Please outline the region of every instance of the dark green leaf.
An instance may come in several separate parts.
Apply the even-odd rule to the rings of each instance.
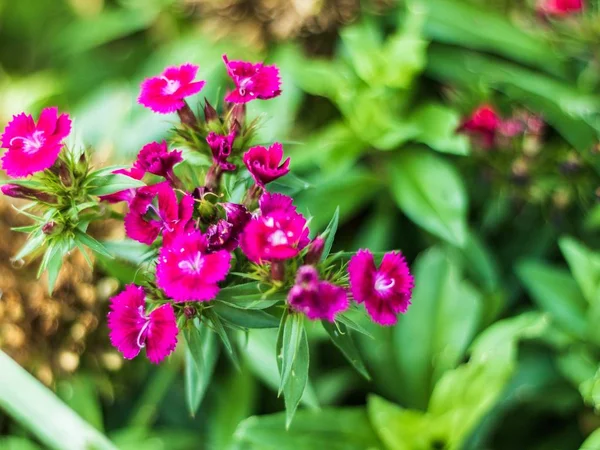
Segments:
[[[186,402],[190,413],[193,417],[202,401],[211,378],[218,356],[218,352],[219,348],[216,342],[215,335],[205,324],[200,323],[196,320],[194,324],[184,330],[184,338],[186,342],[185,365],[185,380]]]
[[[323,320],[321,323],[329,335],[332,341],[344,355],[357,371],[369,381],[370,377],[366,368],[365,367],[361,357],[354,343],[350,332],[343,323],[332,324],[332,323]]]
[[[234,326],[246,329],[257,328],[277,328],[279,325],[280,319],[270,314],[258,309],[242,309],[229,306],[223,302],[213,301],[213,310],[226,322]]]
[[[280,375],[281,375],[279,392],[281,393],[289,378],[294,368],[294,364],[297,356],[304,331],[304,322],[302,314],[293,314],[291,313],[285,316],[285,321],[283,325],[283,331],[281,335],[281,352],[277,354],[281,362]]]
[[[309,372],[309,349],[306,331],[302,326],[300,340],[296,354],[294,359],[292,368],[283,389],[284,400],[286,412],[286,428],[289,428],[291,424],[299,403],[302,398],[308,382]]]
[[[338,227],[339,221],[339,206],[335,211],[335,212],[330,222],[325,230],[322,235],[326,237],[322,255],[320,260],[324,262],[329,255],[334,242]]]
[[[113,257],[104,246],[98,241],[84,232],[77,229],[75,231],[75,239],[89,248],[96,253],[105,257],[109,258],[113,258]]]

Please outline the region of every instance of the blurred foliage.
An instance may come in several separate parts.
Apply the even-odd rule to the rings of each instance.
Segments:
[[[293,170],[309,183],[296,182],[297,203],[313,217],[312,228],[323,230],[339,205],[339,247],[402,248],[417,276],[413,304],[394,329],[379,329],[362,322],[355,324],[366,332],[356,343],[370,381],[348,366],[321,327],[309,327],[310,376],[293,425],[286,432],[283,400],[277,398],[278,372],[272,328],[230,336],[240,351],[238,372],[231,368],[212,341],[188,335],[188,347],[157,368],[134,362],[122,369],[105,364],[94,346],[77,345],[68,349],[80,361],[74,375],[58,370],[48,379],[34,369],[39,360],[11,350],[17,360],[54,389],[62,403],[0,352],[0,449],[79,448],[80,439],[95,439],[94,448],[113,448],[101,435],[105,434],[120,449],[414,449],[599,449],[600,349],[599,345],[600,207],[595,204],[599,181],[600,84],[600,4],[587,0],[585,12],[558,20],[537,15],[534,2],[441,0],[292,2],[293,7],[265,1],[149,0],[0,0],[0,123],[22,110],[33,111],[51,103],[73,112],[78,140],[94,147],[97,164],[128,162],[144,143],[164,137],[174,119],[156,116],[136,105],[139,81],[169,65],[189,61],[199,64],[208,87],[202,93],[215,105],[224,94],[213,89],[226,76],[220,54],[279,64],[285,93],[273,101],[250,103],[248,115],[262,117],[257,143],[284,142]],[[534,155],[521,143],[505,152],[485,153],[457,129],[465,116],[482,103],[492,103],[507,116],[520,109],[541,116],[548,126]],[[95,283],[102,277],[125,284],[135,276],[135,264],[144,258],[138,246],[106,241],[115,261],[98,259],[101,272],[84,282]],[[1,264],[0,330],[13,329],[15,309],[6,282],[22,272]],[[30,352],[54,361],[63,347],[33,332],[43,328],[33,319],[24,327]],[[103,327],[106,296],[97,295],[90,312],[94,326]],[[202,363],[202,371],[182,373],[185,358]],[[13,212],[2,210],[2,230],[17,223]],[[18,289],[46,291],[31,281],[19,281]],[[68,336],[69,320],[54,324]],[[560,170],[575,160],[577,172]],[[515,165],[528,176],[515,180]],[[185,405],[200,405],[193,418]],[[10,343],[0,339],[0,346],[10,354]]]

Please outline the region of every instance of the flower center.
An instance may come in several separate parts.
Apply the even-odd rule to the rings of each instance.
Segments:
[[[238,89],[240,95],[245,96],[246,94],[253,95],[252,92],[250,92],[252,80],[252,77],[245,77],[240,80]]]
[[[272,246],[287,245],[288,243],[288,239],[284,231],[280,230],[276,230],[268,237],[268,241]]]
[[[385,292],[390,289],[395,285],[395,281],[392,277],[392,279],[387,278],[386,276],[382,274],[378,274],[376,277],[375,282],[375,287],[374,285],[375,290],[381,293]]]
[[[27,138],[18,136],[11,139],[9,143],[12,147],[14,141],[21,141],[23,146],[23,151],[28,154],[32,154],[37,152],[41,148],[45,142],[44,132],[40,130],[34,132],[31,136]]]
[[[179,262],[178,267],[182,270],[188,273],[193,274],[199,274],[202,268],[203,264],[203,258],[201,253],[197,252],[191,259],[184,260]]]
[[[140,305],[139,310],[140,314],[144,319],[145,321],[138,335],[136,343],[139,348],[144,348],[147,336],[148,326],[149,328],[150,323],[150,319],[149,317],[145,317],[144,312],[144,307]]]
[[[165,95],[171,95],[175,93],[180,87],[181,85],[179,81],[177,80],[172,80],[167,78],[163,76],[162,79],[165,80],[166,84],[165,86],[162,90]]]

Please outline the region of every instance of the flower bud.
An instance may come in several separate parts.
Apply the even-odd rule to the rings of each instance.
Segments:
[[[218,120],[218,114],[215,108],[211,105],[210,104],[206,98],[205,97],[204,113],[205,117],[205,121],[208,123]]]
[[[42,228],[42,232],[47,235],[54,235],[58,234],[62,231],[63,227],[64,226],[60,225],[53,221],[48,221]]]
[[[1,192],[5,195],[11,197],[16,198],[36,200],[48,203],[56,203],[56,198],[55,196],[38,191],[15,184],[8,184],[0,187]]]
[[[229,122],[229,130],[239,132],[245,123],[246,113],[246,104],[234,104],[230,111]]]
[[[324,250],[325,241],[322,237],[318,236],[313,240],[309,246],[307,253],[303,262],[308,265],[313,265],[317,264],[320,260]]]
[[[181,123],[192,128],[197,128],[197,121],[196,117],[191,109],[188,104],[184,102],[184,106],[177,110],[177,113],[180,119]]]
[[[190,306],[186,306],[183,310],[184,314],[187,319],[191,319],[195,317],[196,315],[196,309]]]
[[[217,213],[215,205],[208,200],[203,199],[198,202],[197,208],[203,222],[208,223],[213,222],[216,217]]]
[[[237,241],[232,238],[232,225],[225,220],[221,219],[215,224],[209,226],[205,234],[208,244],[209,251],[217,251],[223,249],[229,250],[230,251],[237,247]]]
[[[300,285],[304,288],[308,288],[316,284],[319,280],[319,276],[318,272],[314,266],[308,265],[304,265],[299,268],[296,274],[296,284]]]
[[[227,202],[228,203],[222,203],[220,204],[225,211],[227,220],[232,226],[232,232],[237,233],[242,232],[246,225],[251,218],[251,215],[248,211],[245,206],[239,204]]]

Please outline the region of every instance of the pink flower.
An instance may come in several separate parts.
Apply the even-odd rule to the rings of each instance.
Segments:
[[[232,224],[232,228],[236,233],[241,233],[250,219],[251,215],[243,205],[229,202],[219,204],[225,210],[227,221]]]
[[[226,96],[225,101],[232,103],[245,103],[255,99],[270,99],[280,95],[281,91],[280,86],[279,69],[275,66],[266,66],[261,63],[253,64],[249,62],[239,61],[229,61],[226,55],[223,55],[223,59],[226,65],[228,74],[235,83],[235,90],[231,92]]]
[[[228,162],[227,158],[231,155],[235,138],[237,133],[234,129],[226,136],[215,134],[217,133],[211,131],[207,136],[206,140],[211,150],[213,157],[213,162],[221,167],[222,170],[227,171],[232,171],[236,169],[236,166],[232,163]]]
[[[506,120],[502,120],[498,128],[498,132],[503,136],[510,138],[514,137],[524,132],[525,127],[521,120],[515,118],[511,118]]]
[[[165,114],[177,111],[185,106],[184,98],[195,94],[201,91],[205,84],[205,81],[194,81],[199,67],[188,63],[176,67],[167,67],[160,76],[148,78],[141,83],[141,91],[138,100],[139,103],[157,113]]]
[[[481,138],[481,144],[485,149],[493,147],[496,133],[501,123],[501,118],[491,105],[482,105],[475,110],[467,120],[465,120],[459,129],[459,131],[463,131]]]
[[[168,245],[162,247],[159,254],[156,274],[158,286],[171,298],[176,301],[207,301],[213,299],[219,291],[218,282],[225,279],[230,267],[231,256],[226,250],[220,250],[209,254],[205,236],[198,232],[180,234]]]
[[[105,201],[109,203],[118,203],[123,201],[130,202],[134,197],[136,192],[136,188],[131,188],[111,194],[104,195],[99,197],[101,201]],[[114,174],[122,174],[137,180],[141,180],[145,176],[145,171],[134,166],[130,169],[119,169],[112,172]]]
[[[337,314],[344,311],[348,308],[349,304],[345,289],[341,287],[325,281],[319,281],[319,276],[317,270],[312,266],[303,266],[298,269],[296,280],[296,284],[293,286],[288,295],[288,301],[292,309],[304,313],[310,320],[326,320],[333,323]]]
[[[283,146],[279,143],[275,143],[268,148],[260,146],[256,146],[249,149],[243,156],[243,160],[255,181],[257,185],[263,187],[270,182],[275,180],[285,175],[289,172],[289,166],[290,160],[289,156],[282,164],[283,152]]]
[[[264,192],[259,201],[259,207],[262,214],[265,215],[275,211],[292,212],[296,213],[296,208],[293,204],[293,199],[283,194],[276,193]]]
[[[124,219],[125,228],[127,236],[137,241],[150,245],[155,241],[159,234],[163,232],[166,240],[174,233],[184,230],[192,218],[194,202],[193,198],[188,194],[184,196],[180,204],[178,204],[175,192],[167,181],[153,185],[139,188],[130,203],[130,211],[126,215]],[[152,203],[157,198],[157,207]]]
[[[31,116],[24,113],[16,114],[6,127],[0,139],[3,148],[9,149],[2,158],[2,167],[10,177],[24,177],[49,168],[54,164],[62,148],[64,139],[69,135],[71,128],[71,120],[67,114],[58,115],[57,107],[43,109],[36,124]]]
[[[398,313],[405,313],[410,303],[414,283],[414,279],[404,258],[400,252],[390,252],[386,253],[379,268],[375,266],[373,256],[369,250],[359,250],[351,260],[348,269],[352,293],[356,302],[365,304],[368,313],[375,322],[384,325],[395,325]]]
[[[181,151],[175,150],[169,152],[166,141],[161,143],[153,142],[146,145],[139,151],[134,167],[143,171],[149,173],[169,179],[173,176],[173,166],[183,160]]]
[[[538,12],[544,14],[558,17],[562,17],[579,12],[584,9],[584,4],[583,0],[539,0],[537,7]]]
[[[301,214],[297,213],[294,207],[287,201],[288,197],[278,194],[264,194],[259,203],[267,206],[266,212],[261,207],[261,215],[250,220],[245,229],[242,236],[241,246],[242,250],[249,259],[257,263],[264,261],[283,260],[295,257],[309,243],[307,221]],[[273,209],[275,204],[288,209]]]
[[[146,299],[143,288],[131,284],[126,286],[125,290],[110,300],[110,309],[108,316],[109,337],[112,345],[118,349],[126,359],[132,359],[140,353],[141,349],[145,347],[147,356],[152,363],[157,364],[174,351],[177,343],[178,328],[172,304],[165,304],[147,314],[145,310]]]

